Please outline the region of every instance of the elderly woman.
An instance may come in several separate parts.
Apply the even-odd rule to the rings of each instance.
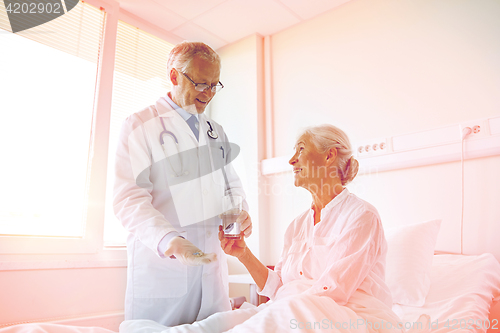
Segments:
[[[235,256],[245,265],[259,287],[260,293],[273,299],[282,294],[306,293],[330,297],[337,303],[345,305],[356,290],[361,290],[375,297],[388,306],[392,305],[390,293],[384,282],[384,267],[387,248],[381,223],[377,211],[373,206],[350,193],[344,186],[356,176],[359,163],[353,158],[349,140],[343,131],[331,125],[324,125],[307,129],[299,138],[295,146],[295,153],[289,162],[293,167],[295,186],[303,187],[312,194],[312,206],[296,218],[288,228],[285,234],[285,245],[275,271],[268,270],[250,251],[243,240],[234,240],[220,239],[225,253]]]
[[[349,139],[343,131],[331,125],[322,125],[307,129],[300,136],[295,146],[295,153],[289,162],[293,167],[295,186],[303,187],[312,194],[312,206],[297,217],[287,229],[282,254],[274,270],[270,270],[253,255],[242,237],[236,240],[224,238],[221,230],[218,235],[224,252],[237,258],[248,269],[259,289],[259,294],[270,297],[271,301],[256,308],[219,313],[195,324],[178,326],[161,332],[220,332],[230,330],[234,332],[279,332],[306,329],[312,331],[403,332],[397,316],[391,310],[391,295],[384,281],[387,246],[379,214],[373,206],[348,191],[344,186],[357,175],[358,163],[353,157]]]

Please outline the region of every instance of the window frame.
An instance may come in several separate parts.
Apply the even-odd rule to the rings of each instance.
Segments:
[[[85,0],[89,4],[105,11],[103,38],[102,46],[100,50],[93,117],[92,132],[87,181],[85,232],[83,237],[19,236],[0,236],[0,270],[38,269],[92,267],[126,267],[126,246],[104,247],[104,227],[107,169],[109,142],[110,122],[118,20],[122,20],[171,43],[179,43],[179,39],[141,19],[121,10],[118,2],[111,0]]]

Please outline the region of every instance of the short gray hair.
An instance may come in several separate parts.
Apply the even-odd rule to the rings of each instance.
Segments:
[[[189,70],[193,59],[196,56],[216,64],[221,68],[221,61],[219,56],[212,48],[205,44],[201,42],[195,42],[183,41],[175,46],[171,51],[167,63],[167,77],[173,67],[174,68],[182,72],[185,72]]]
[[[337,149],[338,167],[340,170],[340,176],[342,185],[345,185],[354,179],[357,174],[359,167],[359,163],[352,155],[352,147],[348,137],[341,129],[329,124],[320,125],[306,128],[299,137],[305,134],[309,135],[313,144],[320,153],[324,153],[333,147]]]

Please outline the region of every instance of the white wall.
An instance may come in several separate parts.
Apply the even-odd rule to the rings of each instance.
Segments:
[[[327,121],[336,123],[354,138],[368,138],[416,131],[472,118],[499,115],[500,101],[497,97],[500,89],[499,69],[500,36],[500,2],[493,0],[402,1],[398,0],[353,0],[338,8],[317,18],[273,36],[272,40],[275,112],[275,119],[280,119],[281,124],[275,127],[277,155],[286,154],[295,135],[293,130],[304,125]]]
[[[120,319],[123,321],[124,295],[126,280],[126,267],[110,267],[106,268],[43,269],[19,270],[0,271],[0,327],[4,324],[20,323],[27,321],[54,321],[109,314],[115,316],[117,322],[112,323],[108,328],[117,330]]]
[[[305,126],[323,123],[331,123],[345,130],[353,141],[357,141],[431,129],[447,124],[500,115],[500,19],[500,2],[492,0],[431,0],[411,1],[389,0],[353,0],[321,16],[272,36],[272,65],[276,156],[290,155],[298,131]],[[437,218],[443,219],[443,226],[438,241],[437,250],[460,251],[460,224],[461,180],[459,162],[359,176],[349,188],[377,207],[386,226],[406,224]],[[500,156],[465,161],[465,253],[494,252],[500,260],[500,246],[494,237],[500,233]],[[291,175],[284,174],[267,177],[268,185],[280,192],[270,196],[269,224],[262,222],[260,227],[267,226],[273,242],[261,257],[268,264],[275,263],[278,258],[284,230],[298,211],[307,208],[310,202],[308,192],[291,188]]]

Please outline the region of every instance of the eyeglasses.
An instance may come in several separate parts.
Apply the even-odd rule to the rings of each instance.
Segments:
[[[181,72],[194,86],[196,91],[202,92],[208,89],[215,93],[219,91],[224,87],[222,83],[219,80],[218,84],[214,85],[211,86],[204,83],[195,83],[189,76],[182,72]]]

